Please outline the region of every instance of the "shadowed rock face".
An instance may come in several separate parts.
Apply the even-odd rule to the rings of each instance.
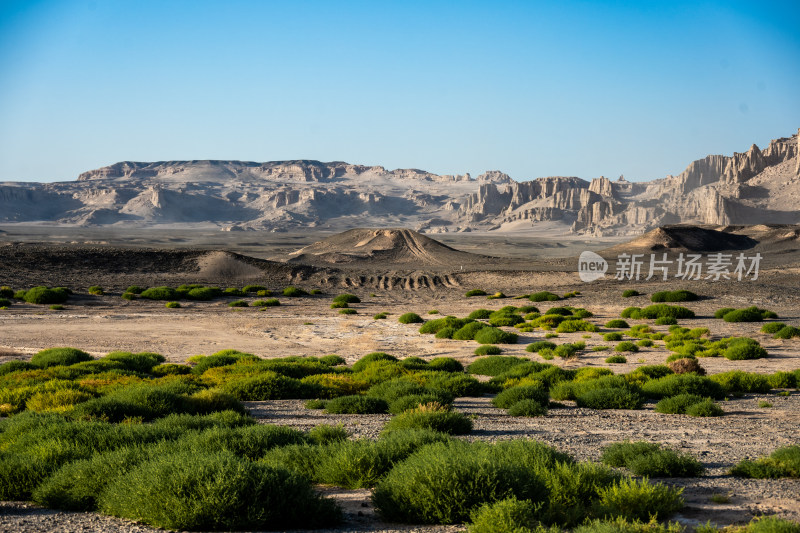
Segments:
[[[490,171],[474,179],[469,175],[438,175],[415,169],[388,170],[383,167],[303,160],[271,162],[209,161],[122,162],[81,174],[76,181],[56,183],[0,183],[0,222],[49,222],[90,226],[119,224],[145,226],[159,225],[208,226],[229,230],[299,230],[310,228],[340,231],[355,227],[409,227],[428,233],[475,231],[531,231],[544,226],[550,235],[568,232],[591,235],[636,235],[659,226],[679,223],[724,225],[776,223],[791,224],[800,223],[800,142],[796,136],[773,140],[764,151],[753,145],[748,151],[727,156],[711,155],[691,163],[682,174],[648,182],[613,181],[601,176],[590,181],[575,177],[548,177],[518,182],[499,171]]]

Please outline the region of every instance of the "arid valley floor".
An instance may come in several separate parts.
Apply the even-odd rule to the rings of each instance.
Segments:
[[[482,253],[486,256],[459,264],[446,256],[438,264],[380,261],[322,265],[289,261],[291,252],[325,237],[311,234],[284,236],[259,232],[189,235],[166,231],[148,242],[146,235],[78,234],[64,230],[62,239],[43,228],[0,227],[0,284],[17,289],[40,285],[69,287],[75,292],[60,311],[18,301],[0,313],[0,362],[27,360],[41,349],[69,345],[99,357],[111,351],[154,352],[164,355],[169,363],[181,363],[191,356],[232,348],[264,358],[337,354],[351,364],[367,353],[381,351],[400,357],[453,357],[466,366],[475,360],[476,342],[436,338],[418,333],[419,324],[400,324],[396,317],[412,311],[427,319],[450,315],[464,317],[479,307],[493,310],[529,302],[512,298],[541,291],[581,293],[565,301],[534,303],[542,310],[561,305],[585,308],[594,315],[587,320],[602,327],[599,333],[560,333],[555,343],[586,341],[587,348],[574,358],[545,361],[524,347],[545,337],[546,330],[521,333],[517,344],[502,346],[504,354],[572,368],[600,367],[624,374],[644,365],[662,364],[670,353],[660,341],[631,355],[623,365],[606,363],[615,343],[603,340],[604,324],[630,306],[650,306],[649,296],[656,291],[686,289],[703,296],[700,300],[679,304],[691,308],[698,317],[680,323],[691,328],[709,328],[712,340],[736,335],[756,338],[769,353],[768,358],[736,361],[720,357],[698,359],[709,375],[736,370],[765,374],[800,369],[800,338],[781,340],[760,332],[763,322],[729,323],[713,317],[716,309],[756,306],[774,311],[786,325],[800,327],[800,260],[795,249],[763,250],[765,258],[757,280],[614,280],[613,271],[604,279],[584,284],[577,275],[577,255],[584,250],[603,250],[622,242],[583,239],[563,244],[550,240],[475,235],[438,239],[459,250]],[[734,477],[727,472],[741,459],[763,457],[779,447],[800,443],[800,390],[779,396],[775,392],[751,393],[720,402],[725,416],[705,418],[655,413],[651,400],[640,410],[593,410],[562,401],[542,417],[514,417],[491,405],[489,396],[457,399],[453,408],[474,416],[475,429],[464,438],[469,440],[538,439],[581,460],[598,461],[602,446],[628,439],[661,443],[699,459],[707,469],[702,477],[662,481],[685,488],[686,507],[672,519],[691,527],[709,521],[718,525],[745,524],[755,515],[772,514],[800,521],[800,479],[757,480]],[[171,286],[194,282],[228,288],[260,283],[275,292],[282,305],[275,307],[228,307],[233,297],[204,302],[183,302],[180,309],[166,309],[163,302],[120,298],[128,285]],[[100,515],[54,511],[19,502],[0,502],[0,531],[98,530],[147,531],[147,527]],[[376,437],[390,415],[333,415],[303,408],[303,400],[273,400],[246,404],[260,423],[287,425],[305,430],[319,424],[343,424],[354,437]],[[320,487],[344,506],[346,521],[338,531],[462,531],[463,526],[411,526],[382,523],[370,504],[370,491]],[[345,316],[330,308],[332,297],[345,292],[358,295],[362,302],[350,306],[358,313]],[[471,288],[504,293],[508,299],[465,298]],[[289,285],[322,293],[290,299],[279,295]],[[106,295],[87,295],[90,285],[103,286]],[[643,295],[622,299],[624,289],[636,289]],[[594,346],[610,346],[610,351],[591,351]],[[381,312],[389,313],[385,320],[371,318]],[[667,332],[667,326],[653,326],[654,331]]]

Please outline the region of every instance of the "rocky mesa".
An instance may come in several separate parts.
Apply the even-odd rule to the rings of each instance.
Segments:
[[[691,163],[681,174],[647,182],[601,177],[587,180],[577,177],[552,176],[517,182],[501,171],[489,171],[475,178],[469,175],[439,175],[415,169],[389,170],[383,167],[303,160],[273,162],[209,161],[122,162],[81,174],[76,181],[48,183],[0,182],[0,223],[50,223],[89,226],[139,225],[150,226],[216,227],[229,231],[246,230],[288,231],[309,228],[337,231],[358,227],[409,227],[423,233],[479,231],[518,231],[594,235],[637,235],[656,227],[674,224],[747,225],[751,224],[800,224],[800,148],[798,135],[773,140],[764,150],[753,144],[748,151],[727,156],[711,155]]]

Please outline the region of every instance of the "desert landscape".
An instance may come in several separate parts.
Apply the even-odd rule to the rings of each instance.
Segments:
[[[8,0],[0,9],[0,533],[210,531],[489,533],[800,533],[800,99],[800,2],[680,2],[351,2]]]

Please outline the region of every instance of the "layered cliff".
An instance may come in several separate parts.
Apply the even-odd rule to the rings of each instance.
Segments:
[[[439,175],[416,169],[388,170],[384,167],[304,160],[270,162],[208,161],[122,162],[81,174],[76,181],[55,183],[0,183],[0,222],[42,222],[83,225],[192,225],[237,230],[255,229],[277,231],[299,230],[310,227],[335,230],[367,226],[403,226],[430,233],[469,231],[533,231],[546,225],[549,231],[597,235],[633,235],[669,223],[725,224],[800,223],[800,146],[796,136],[773,140],[763,151],[753,144],[748,151],[727,156],[713,154],[689,164],[681,174],[644,183],[603,177],[586,180],[576,177],[552,176],[517,182],[501,171],[489,171],[475,178],[465,175]]]

